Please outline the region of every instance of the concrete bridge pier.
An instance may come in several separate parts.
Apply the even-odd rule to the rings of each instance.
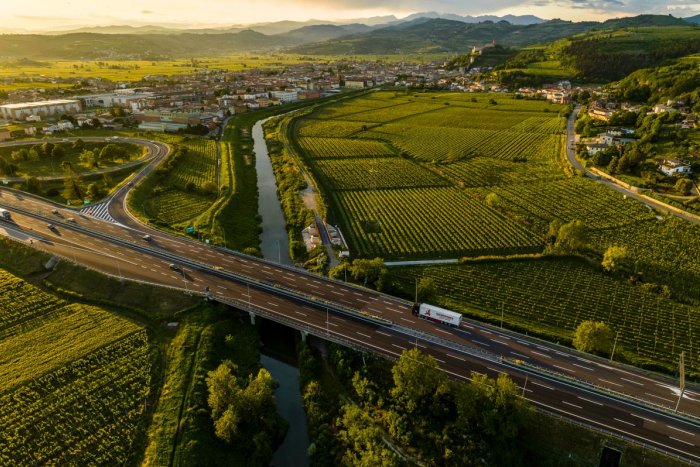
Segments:
[[[302,331],[304,330],[300,331],[301,335],[301,338],[302,342],[307,343],[307,338],[309,334],[307,331]]]
[[[254,312],[250,311],[248,312],[250,317],[251,325],[255,325],[255,316],[256,316]]]

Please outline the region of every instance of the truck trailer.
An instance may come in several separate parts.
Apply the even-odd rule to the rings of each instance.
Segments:
[[[412,310],[413,315],[421,317],[421,318],[454,326],[459,327],[463,316],[459,313],[424,303],[415,303]]]
[[[5,220],[11,220],[11,212],[3,208],[0,208],[0,218],[1,218]]]

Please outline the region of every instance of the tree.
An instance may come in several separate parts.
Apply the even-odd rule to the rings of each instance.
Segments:
[[[83,150],[84,148],[84,142],[83,140],[79,138],[72,143],[72,149],[77,150]]]
[[[205,181],[202,186],[202,190],[209,194],[216,195],[218,190],[216,184],[211,181]]]
[[[573,344],[575,348],[581,351],[601,355],[608,355],[612,346],[612,332],[608,325],[602,322],[596,322],[587,320],[580,323],[576,329],[574,335]]]
[[[350,267],[349,272],[354,280],[362,282],[366,285],[375,285],[379,288],[382,278],[386,275],[387,271],[382,258],[376,258],[374,259],[354,259]]]
[[[602,264],[603,269],[609,272],[613,272],[619,269],[624,263],[627,258],[627,248],[623,246],[610,245],[606,250],[603,257]]]
[[[361,408],[353,404],[346,404],[342,409],[342,415],[338,423],[339,427],[338,436],[346,447],[342,464],[363,467],[390,467],[400,465],[395,454],[387,448],[383,440],[381,431]]]
[[[439,369],[437,362],[433,357],[414,348],[402,352],[401,356],[391,369],[394,383],[391,393],[402,412],[408,415],[420,412],[427,412],[434,398],[447,390],[447,375]]]
[[[679,194],[685,196],[689,195],[692,191],[693,187],[693,181],[687,178],[680,178],[674,186],[674,190]]]
[[[51,152],[51,157],[55,159],[60,159],[64,157],[65,156],[65,152],[62,147],[58,146],[54,146]]]
[[[83,150],[79,156],[79,160],[88,167],[99,167],[99,159],[97,155],[94,151],[90,150]]]
[[[418,301],[423,302],[429,301],[433,299],[437,293],[437,288],[434,281],[431,277],[422,277],[417,285],[417,289]]]
[[[559,253],[570,254],[580,251],[586,247],[588,242],[588,234],[587,229],[583,223],[579,220],[575,220],[560,226],[554,245],[554,250]]]
[[[92,200],[99,199],[101,195],[101,191],[99,186],[95,183],[92,183],[87,186],[87,193],[91,198]]]
[[[28,192],[40,194],[42,186],[40,181],[35,177],[29,177],[26,181],[26,186],[25,188]]]

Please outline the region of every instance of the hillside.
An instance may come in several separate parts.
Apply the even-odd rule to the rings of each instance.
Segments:
[[[675,100],[688,100],[692,102],[700,102],[700,55],[694,55],[681,59],[670,65],[638,70],[610,86],[614,93],[614,98],[652,104],[663,103],[670,99]]]
[[[441,18],[430,19],[423,17],[407,22],[361,34],[355,34],[319,43],[297,47],[294,51],[307,54],[367,54],[390,53],[451,52],[465,52],[473,46],[480,46],[495,41],[503,46],[518,47],[546,43],[571,36],[596,30],[607,30],[631,27],[686,27],[691,25],[684,20],[668,16],[642,15],[634,17],[609,20],[603,23],[593,22],[574,22],[558,20],[552,20],[535,24],[512,24],[506,21],[487,21],[473,24]]]

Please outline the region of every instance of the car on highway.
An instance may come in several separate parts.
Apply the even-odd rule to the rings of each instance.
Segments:
[[[48,229],[51,230],[55,230],[55,228],[56,228],[54,224],[50,223],[48,223],[47,226]]]
[[[169,266],[171,270],[175,271],[180,272],[182,271],[180,267],[177,264],[171,263]]]
[[[151,240],[151,236],[147,234],[143,236],[142,239],[146,241],[150,241]],[[171,264],[171,268],[172,270],[172,266]]]
[[[72,223],[76,223],[76,222],[75,218],[74,218],[70,217],[72,218],[67,218],[67,221]]]
[[[58,215],[59,213],[60,212],[56,209],[52,209],[51,213],[55,215]]]

